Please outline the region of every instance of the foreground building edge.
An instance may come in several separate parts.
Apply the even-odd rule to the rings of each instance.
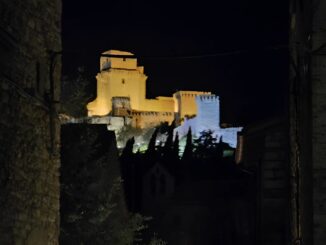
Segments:
[[[60,164],[59,147],[60,124],[56,117],[56,109],[60,91],[61,57],[55,54],[61,50],[61,1],[43,1],[36,4],[29,2],[23,5],[18,1],[5,0],[1,2],[1,10],[9,15],[2,15],[0,35],[1,43],[0,72],[0,110],[1,114],[0,125],[0,142],[1,146],[0,155],[1,162],[0,169],[0,244],[5,245],[19,244],[34,245],[58,245],[60,225],[59,216],[59,172]]]

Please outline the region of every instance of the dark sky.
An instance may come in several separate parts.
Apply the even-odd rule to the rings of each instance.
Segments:
[[[145,72],[149,77],[147,83],[147,92],[149,98],[160,95],[170,95],[177,90],[194,90],[211,91],[220,96],[223,122],[245,124],[283,113],[285,107],[284,102],[287,86],[288,58],[286,45],[288,41],[288,0],[263,1],[259,0],[189,1],[178,0],[152,1],[112,1],[94,0],[90,1],[63,1],[63,68],[64,74],[68,75],[74,72],[78,66],[85,66],[93,84],[96,84],[95,76],[99,68],[99,53],[111,49],[130,51],[139,56],[138,62],[145,67]],[[242,52],[225,56],[208,57],[187,59],[172,57],[193,56],[238,51]],[[158,59],[162,56],[171,58],[166,59]],[[269,48],[282,46],[278,49]]]

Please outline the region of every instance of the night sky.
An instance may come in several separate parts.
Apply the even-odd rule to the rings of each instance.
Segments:
[[[220,96],[221,104],[221,122],[234,123],[243,125],[274,116],[283,114],[285,107],[284,102],[287,88],[288,72],[288,54],[286,46],[288,42],[288,0],[261,1],[257,0],[209,1],[150,1],[146,2],[138,1],[109,1],[94,0],[92,1],[63,1],[63,75],[73,74],[79,66],[84,66],[92,84],[96,84],[95,76],[99,69],[99,56],[101,52],[111,49],[130,51],[137,55],[139,64],[145,66],[145,72],[148,77],[147,84],[147,97],[153,97],[163,95],[171,96],[176,90],[193,90],[210,91]],[[231,54],[209,57],[204,56],[208,54],[215,54],[229,52]]]

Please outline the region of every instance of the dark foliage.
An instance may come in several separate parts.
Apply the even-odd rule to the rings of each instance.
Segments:
[[[96,125],[66,125],[62,127],[61,170],[61,223],[60,244],[87,244],[91,245],[95,244],[131,244],[134,239],[136,233],[144,228],[144,218],[140,215],[129,215],[125,207],[119,167],[118,156],[113,133],[107,131],[104,126]]]
[[[182,158],[182,160],[186,162],[191,160],[193,156],[193,150],[192,133],[190,126],[187,134],[186,143],[186,144]]]
[[[90,87],[90,81],[86,77],[85,72],[85,68],[79,67],[76,74],[68,77],[68,76],[63,77],[61,84],[62,88],[61,99],[61,112],[70,116],[77,117],[82,117],[87,115],[86,105],[90,100],[93,95],[88,92]]]

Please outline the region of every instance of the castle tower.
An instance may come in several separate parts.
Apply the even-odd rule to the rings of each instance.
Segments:
[[[100,72],[96,75],[97,83],[97,97],[94,101],[90,102],[87,106],[89,116],[99,115],[100,116],[110,114],[112,107],[112,97],[129,97],[131,108],[135,110],[141,110],[145,103],[146,87],[146,82],[147,76],[144,74],[143,67],[137,66],[137,58],[132,54],[133,53],[115,50],[111,50],[103,53],[100,59]]]
[[[196,96],[196,101],[198,110],[197,117],[197,131],[200,132],[204,130],[210,129],[216,131],[214,130],[219,130],[220,126],[220,104],[219,97],[215,95],[210,94],[210,95],[206,94],[208,95],[202,95]]]
[[[176,118],[177,123],[179,123],[183,121],[184,117],[192,117],[196,115],[198,110],[196,100],[196,96],[203,95],[208,95],[212,94],[210,92],[192,91],[179,91],[173,94],[175,108]]]

